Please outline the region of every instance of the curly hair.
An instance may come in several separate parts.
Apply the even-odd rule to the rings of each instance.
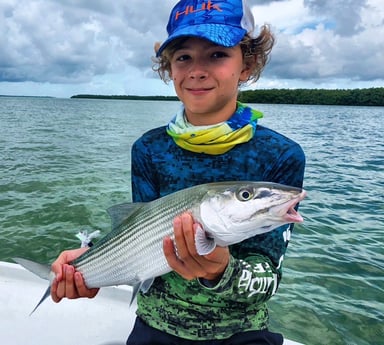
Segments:
[[[247,81],[241,83],[243,84],[255,82],[259,79],[263,70],[270,58],[270,54],[274,44],[275,40],[274,36],[271,31],[269,25],[263,25],[261,28],[260,33],[256,38],[252,38],[250,35],[246,34],[239,44],[241,48],[244,61],[252,71]],[[171,79],[170,77],[171,69],[171,60],[174,54],[182,43],[186,41],[189,37],[184,37],[174,40],[169,43],[158,58],[153,58],[153,65],[152,69],[159,74],[160,78],[167,84]],[[155,51],[157,51],[161,44],[157,43],[155,45]]]

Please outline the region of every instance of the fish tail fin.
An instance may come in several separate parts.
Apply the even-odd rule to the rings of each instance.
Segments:
[[[50,296],[51,287],[50,284],[42,297],[38,303],[34,308],[29,315],[30,316],[32,315],[43,302],[46,298]]]
[[[31,272],[43,279],[48,280],[52,279],[51,278],[51,269],[50,265],[45,264],[41,264],[33,261],[21,258],[13,258],[13,262],[14,261],[25,268],[26,269]],[[42,303],[50,294],[50,292],[51,286],[49,285],[43,296],[35,307],[30,314],[30,317]]]
[[[31,260],[20,258],[13,258],[13,262],[14,261],[29,271],[33,273],[41,278],[46,280],[50,280],[50,275],[51,269],[50,265],[46,264],[42,264],[35,262]]]

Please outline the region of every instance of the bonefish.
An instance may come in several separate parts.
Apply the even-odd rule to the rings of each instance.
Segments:
[[[196,222],[200,225],[196,231],[195,240],[196,249],[199,255],[206,255],[213,251],[216,246],[228,246],[257,235],[271,231],[284,224],[302,222],[303,218],[295,209],[297,205],[305,196],[305,191],[299,188],[268,182],[235,181],[203,184],[181,190],[150,202],[122,204],[111,207],[108,211],[112,221],[112,231],[105,236],[87,251],[71,263],[77,271],[82,273],[87,288],[94,288],[126,284],[133,288],[131,303],[140,289],[145,292],[149,289],[155,277],[162,275],[171,271],[163,252],[162,242],[165,236],[173,236],[173,218],[184,212],[190,212]],[[15,261],[39,276],[52,281],[54,277],[49,265],[42,265],[26,259],[14,258]],[[49,288],[32,312],[32,314],[50,293]]]

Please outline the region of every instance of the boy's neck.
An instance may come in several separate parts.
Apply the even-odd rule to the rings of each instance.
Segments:
[[[227,106],[219,110],[212,113],[204,113],[192,112],[185,108],[185,117],[187,121],[191,124],[195,126],[206,126],[213,125],[227,121],[235,112],[237,108],[237,103],[236,103]]]

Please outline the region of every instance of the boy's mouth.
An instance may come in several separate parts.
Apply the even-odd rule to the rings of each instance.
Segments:
[[[203,94],[208,92],[212,90],[214,88],[186,88],[187,91],[193,94]]]

